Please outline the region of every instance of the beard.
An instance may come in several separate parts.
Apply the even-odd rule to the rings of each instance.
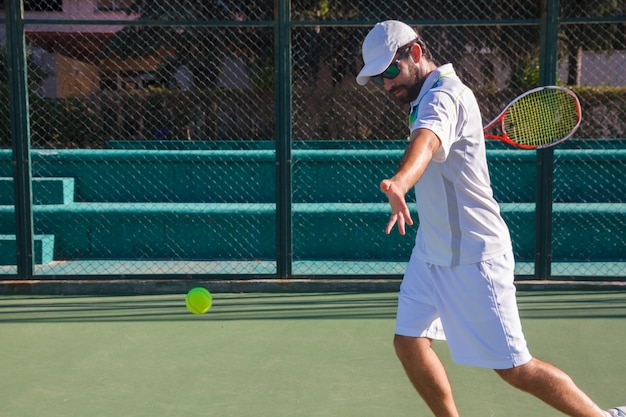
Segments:
[[[410,67],[410,76],[409,81],[401,85],[397,85],[392,89],[388,92],[397,100],[401,103],[405,104],[410,103],[416,99],[419,95],[421,89],[425,80],[426,76],[420,76],[420,75],[416,67]]]

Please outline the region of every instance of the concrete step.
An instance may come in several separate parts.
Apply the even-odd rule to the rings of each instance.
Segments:
[[[74,178],[48,177],[33,177],[32,182],[33,204],[68,204],[74,202],[75,181]],[[10,205],[14,204],[14,183],[13,178],[3,176],[0,180],[0,205]]]
[[[90,150],[33,150],[33,175],[40,177],[63,177],[76,178],[76,201],[97,202],[248,203],[273,203],[276,198],[276,164],[275,151],[270,149],[245,150],[129,150],[94,149]],[[295,203],[345,202],[352,203],[373,203],[386,201],[377,187],[381,179],[392,176],[403,153],[403,149],[295,149],[292,153],[292,198]],[[626,149],[556,149],[554,169],[554,202],[626,203]],[[491,180],[496,198],[500,203],[534,202],[536,197],[537,157],[535,151],[496,149],[487,152]],[[11,154],[0,149],[0,176],[11,177],[13,171]]]
[[[55,239],[54,235],[48,234],[39,234],[34,236],[34,255],[36,264],[48,264],[54,260],[54,245]],[[0,234],[0,265],[16,265],[16,236],[8,234]]]
[[[75,203],[62,206],[44,205],[34,207],[35,233],[55,235],[56,259],[72,260],[79,259],[274,259],[276,255],[276,204],[102,203]],[[407,259],[412,248],[416,226],[410,228],[409,234],[404,236],[394,233],[387,235],[383,232],[389,212],[388,203],[331,203],[317,204],[299,203],[293,205],[293,255],[298,260],[380,260],[397,261]],[[626,256],[624,237],[626,233],[626,203],[555,203],[553,222],[553,260],[624,260]],[[533,260],[535,237],[535,205],[531,203],[509,203],[501,205],[501,211],[510,228],[517,260]],[[0,206],[0,232],[15,230],[13,206]]]

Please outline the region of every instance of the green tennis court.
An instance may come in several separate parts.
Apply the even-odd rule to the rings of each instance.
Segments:
[[[230,294],[214,294],[214,306],[207,315],[193,316],[185,310],[184,295],[85,297],[0,296],[0,417],[42,417],[227,416],[231,417],[332,416],[427,416],[431,415],[411,388],[394,354],[391,343],[393,331],[396,293]],[[519,292],[519,303],[532,353],[563,368],[604,408],[625,403],[626,292],[536,292]],[[445,344],[436,345],[445,361],[463,417],[501,417],[557,416],[561,414],[501,382],[492,371],[456,365],[450,361]]]

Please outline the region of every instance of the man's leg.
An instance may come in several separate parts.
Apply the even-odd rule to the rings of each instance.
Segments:
[[[496,371],[506,382],[519,389],[535,396],[556,409],[572,417],[606,417],[606,413],[600,408],[579,388],[575,384],[567,374],[551,364],[536,359],[532,360],[521,366],[509,369]]]
[[[402,364],[410,381],[436,417],[459,417],[448,378],[443,365],[431,346],[432,340],[427,338],[420,338],[396,335],[394,339],[394,345],[396,353]]]

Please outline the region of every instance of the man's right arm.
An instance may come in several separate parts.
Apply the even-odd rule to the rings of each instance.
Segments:
[[[402,159],[396,172],[392,178],[383,180],[380,184],[380,190],[387,195],[392,213],[385,231],[388,235],[397,222],[400,234],[405,235],[405,224],[412,225],[413,223],[410,212],[405,200],[405,195],[419,180],[432,158],[434,154],[441,144],[440,140],[436,134],[430,130],[426,129],[417,129],[412,132],[410,142],[403,155]]]

